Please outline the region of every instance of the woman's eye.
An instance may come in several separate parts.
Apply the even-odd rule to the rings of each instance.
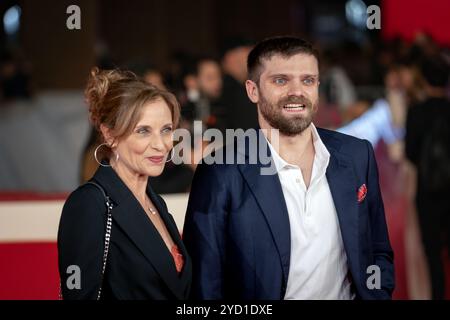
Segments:
[[[139,134],[145,134],[149,132],[146,128],[139,128],[136,132]]]
[[[168,127],[166,128],[165,128],[161,131],[164,133],[171,133],[172,131],[172,127]]]
[[[274,81],[275,84],[282,85],[286,83],[286,79],[280,78],[275,78]]]

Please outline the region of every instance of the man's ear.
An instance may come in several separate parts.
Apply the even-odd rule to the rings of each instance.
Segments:
[[[259,90],[257,85],[254,81],[250,80],[246,80],[245,84],[247,93],[248,96],[251,101],[256,104],[259,102]]]
[[[103,136],[104,140],[111,148],[114,147],[115,147],[115,140],[113,136],[112,135],[112,130],[103,124],[100,125],[100,130]]]

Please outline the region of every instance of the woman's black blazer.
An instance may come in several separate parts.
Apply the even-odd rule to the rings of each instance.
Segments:
[[[148,184],[147,194],[157,208],[172,238],[184,257],[184,266],[180,274],[178,274],[171,254],[158,232],[137,200],[132,193],[111,167],[99,167],[92,180],[101,185],[114,204],[112,215],[113,220],[109,253],[102,288],[102,299],[139,299],[176,300],[188,298],[191,282],[192,267],[190,258],[182,242],[176,225],[163,199],[154,192]],[[106,220],[106,207],[104,197],[98,188],[90,184],[85,184],[76,189],[69,197],[64,206],[58,230],[58,241],[59,269],[63,299],[96,299],[98,290],[102,283],[101,276]]]

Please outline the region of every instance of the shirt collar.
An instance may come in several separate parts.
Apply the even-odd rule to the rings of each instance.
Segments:
[[[330,154],[320,137],[314,124],[312,122],[310,125],[313,139],[313,143],[315,150],[314,167],[320,171],[318,172],[325,172],[329,162]],[[294,168],[298,168],[298,166],[287,162],[282,158],[267,139],[265,136],[267,142],[270,149],[271,155],[277,172],[279,172],[283,169]]]

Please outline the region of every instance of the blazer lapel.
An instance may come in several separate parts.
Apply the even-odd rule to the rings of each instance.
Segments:
[[[321,134],[321,138],[330,153],[330,160],[326,175],[338,217],[341,232],[350,270],[353,277],[359,278],[359,228],[358,205],[356,195],[356,191],[357,182],[350,158],[344,154],[338,152],[340,142],[333,138],[329,139]]]
[[[174,242],[178,247],[182,254],[184,259],[184,265],[179,275],[183,283],[182,287],[189,282],[189,278],[191,273],[192,264],[189,255],[185,246],[181,239],[179,230],[170,217],[170,213],[166,209],[166,208],[161,202],[157,195],[150,186],[150,183],[147,188],[147,193],[155,206],[158,210],[163,221]]]
[[[249,186],[259,206],[265,217],[276,245],[282,267],[285,287],[286,288],[289,271],[291,244],[289,217],[280,181],[277,173],[270,175],[262,175],[260,170],[266,166],[261,164],[258,157],[258,164],[246,164],[238,166]],[[258,143],[259,147],[265,146],[270,154],[267,144],[263,143]],[[262,132],[259,132],[258,137],[259,142],[263,139]]]
[[[98,180],[106,190],[108,194],[115,203],[115,206],[112,211],[113,220],[130,238],[136,246],[153,266],[156,271],[169,288],[178,299],[183,299],[183,287],[181,282],[177,278],[177,272],[173,262],[173,258],[159,234],[157,230],[135,197],[127,187],[111,168],[102,168],[102,174],[94,176],[94,179]],[[165,210],[157,201],[158,210],[164,217]],[[114,239],[114,224],[111,233],[111,238]],[[166,219],[164,219],[169,230],[169,225]]]

